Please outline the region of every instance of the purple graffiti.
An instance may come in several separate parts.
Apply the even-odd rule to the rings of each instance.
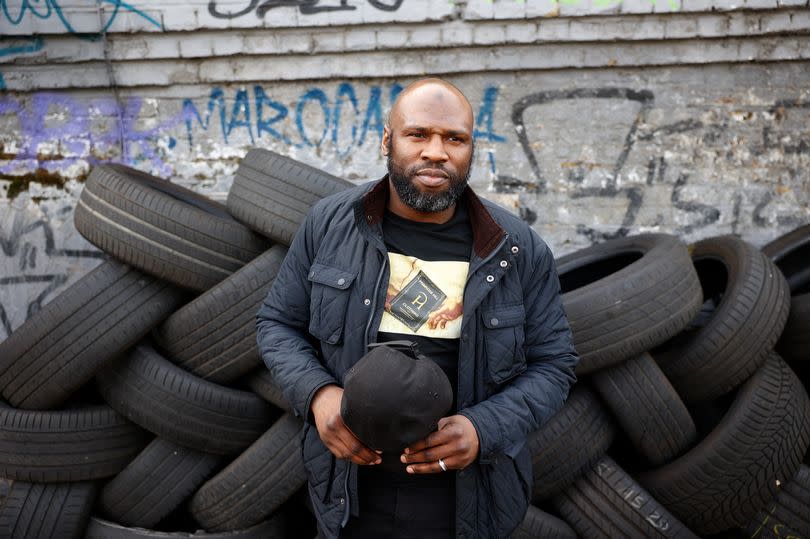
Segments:
[[[173,170],[164,161],[157,143],[160,138],[167,138],[167,146],[172,149],[177,141],[165,133],[184,121],[181,114],[161,121],[151,129],[138,129],[137,124],[143,105],[143,99],[139,97],[128,97],[121,104],[112,98],[101,98],[88,101],[75,98],[63,93],[41,92],[33,95],[28,103],[22,103],[12,96],[0,96],[0,115],[15,114],[19,120],[19,147],[12,162],[0,167],[0,173],[10,173],[21,168],[31,170],[39,167],[52,172],[83,161],[91,165],[106,162],[115,162],[147,169],[158,175],[168,175]],[[44,156],[40,154],[43,144],[56,147],[56,155]]]

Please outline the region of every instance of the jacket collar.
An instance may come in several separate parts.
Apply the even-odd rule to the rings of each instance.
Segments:
[[[486,258],[497,246],[505,234],[505,230],[496,222],[481,200],[474,192],[469,185],[464,191],[461,201],[467,204],[473,236],[474,253],[481,258]],[[362,195],[361,203],[362,215],[357,216],[371,228],[381,224],[389,196],[389,183],[387,174]]]

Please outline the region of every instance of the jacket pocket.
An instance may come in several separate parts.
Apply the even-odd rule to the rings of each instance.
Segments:
[[[319,262],[315,262],[311,267],[307,278],[312,282],[311,292],[309,333],[318,339],[332,345],[340,343],[342,339],[349,297],[351,292],[351,286],[357,274]]]
[[[528,507],[531,495],[532,486],[531,481],[531,463],[528,451],[524,448],[514,459],[504,454],[500,454],[491,464],[484,467],[489,487],[489,494],[490,498],[488,506],[492,508],[491,515],[494,537],[507,537],[520,523]]]
[[[526,370],[525,353],[523,347],[525,339],[524,334],[525,312],[523,304],[516,304],[493,307],[482,312],[484,329],[484,341],[487,358],[487,370],[490,381],[496,384],[502,384]]]

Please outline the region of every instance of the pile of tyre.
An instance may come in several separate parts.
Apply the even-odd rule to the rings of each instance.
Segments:
[[[259,357],[255,339],[255,317],[302,219],[316,201],[353,184],[270,151],[255,149],[242,160],[225,206],[169,182],[119,165],[96,166],[87,180],[74,213],[77,230],[110,257],[32,316],[0,345],[0,537],[79,537],[102,538],[169,537],[250,538],[315,536],[314,520],[306,510],[307,496],[299,443],[300,419],[293,415]],[[579,379],[562,410],[527,440],[533,456],[533,503],[514,537],[587,538],[810,537],[810,403],[805,385],[810,383],[810,233],[809,224],[779,238],[760,250],[732,236],[710,238],[688,245],[670,235],[650,234],[612,239],[556,260],[565,306],[580,356]]]

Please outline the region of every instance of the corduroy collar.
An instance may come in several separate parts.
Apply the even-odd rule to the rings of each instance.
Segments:
[[[461,201],[467,204],[473,236],[473,245],[475,253],[481,258],[485,258],[493,251],[505,234],[505,230],[497,223],[469,185],[462,195]],[[379,225],[382,221],[389,196],[390,185],[387,174],[362,196],[363,217],[369,226]]]

